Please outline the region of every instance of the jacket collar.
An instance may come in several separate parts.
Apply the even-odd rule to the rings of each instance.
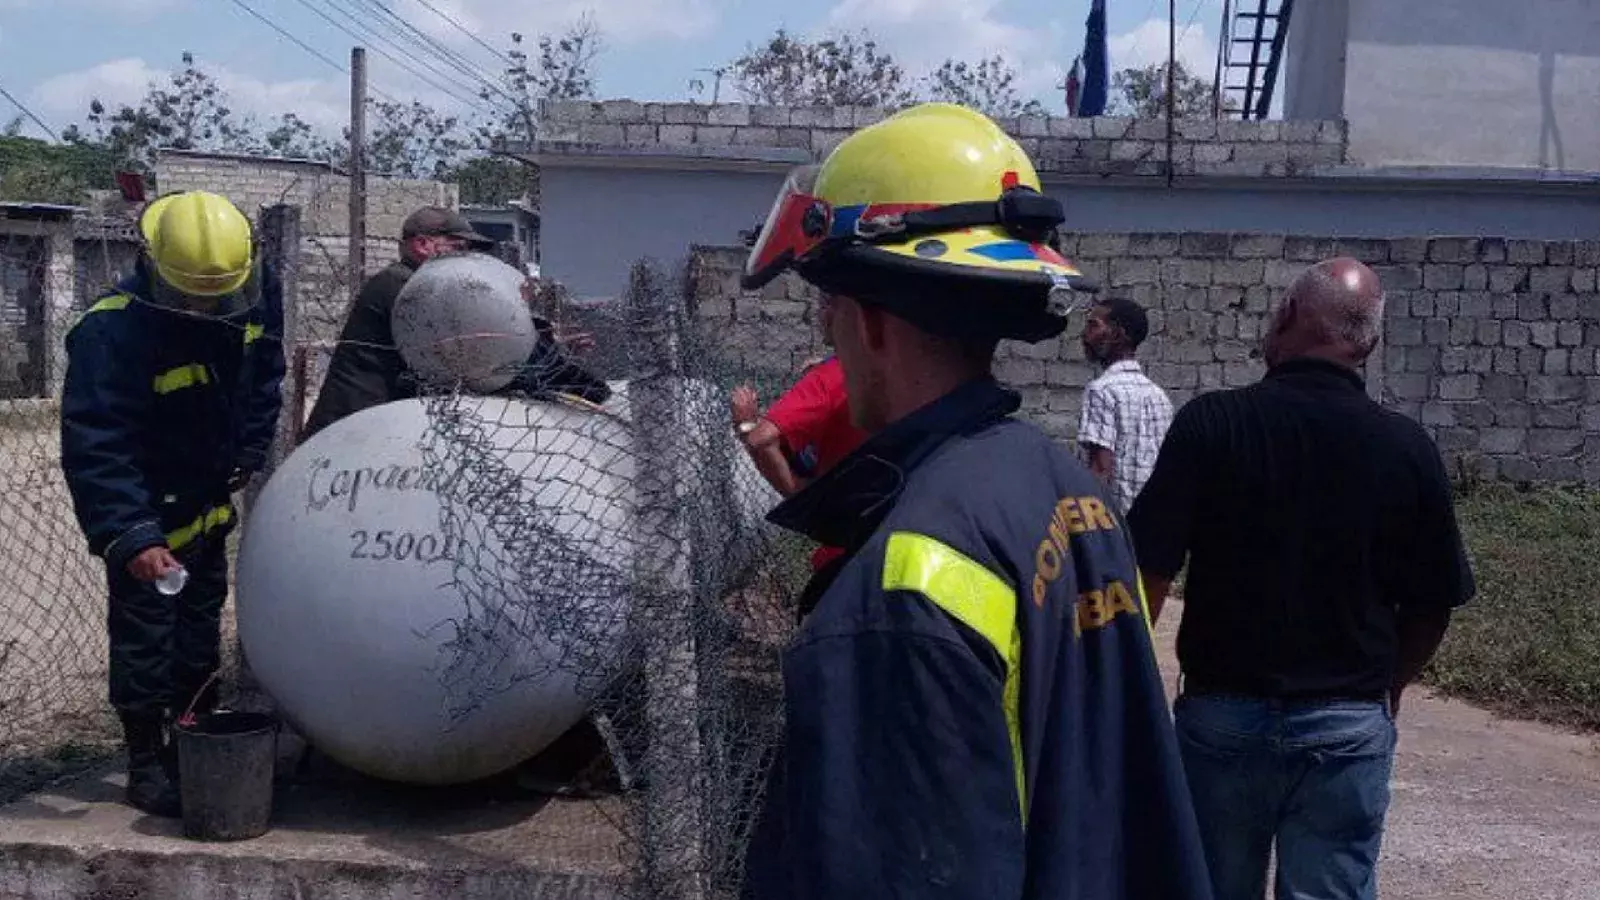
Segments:
[[[766,520],[828,545],[854,549],[867,539],[893,507],[910,472],[952,437],[974,433],[1011,415],[1021,406],[1020,396],[987,377],[963,385],[873,435],[845,459],[806,488],[772,509]]]
[[[1312,386],[1342,388],[1352,388],[1365,391],[1365,382],[1361,374],[1347,367],[1331,361],[1312,357],[1298,357],[1281,362],[1266,373],[1266,379],[1281,379]]]

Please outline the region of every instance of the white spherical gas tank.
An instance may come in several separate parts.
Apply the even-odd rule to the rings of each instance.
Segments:
[[[634,528],[636,474],[645,461],[635,455],[627,385],[619,382],[607,406],[487,397],[408,399],[370,408],[329,426],[302,445],[274,472],[245,521],[236,584],[238,629],[253,671],[287,718],[314,746],[351,768],[375,777],[419,784],[461,783],[493,775],[533,756],[584,716],[605,674],[620,663],[637,552],[661,549]],[[712,485],[684,484],[685,517],[717,522],[715,554],[725,574],[759,559],[764,515],[779,498],[762,480],[728,428],[725,393],[708,384],[684,381],[679,388],[695,462],[682,477]]]
[[[508,386],[530,357],[537,338],[532,317],[521,292],[527,277],[514,267],[490,256],[473,253],[438,257],[427,261],[411,276],[395,300],[392,316],[393,334],[399,353],[412,370],[434,385],[460,385],[475,393],[492,393]]]
[[[633,550],[629,528],[634,460],[626,424],[612,415],[558,404],[503,398],[407,399],[364,410],[317,433],[289,457],[267,483],[246,522],[237,569],[238,630],[253,671],[293,724],[319,749],[351,768],[379,778],[422,784],[450,784],[488,777],[533,755],[582,718],[625,624]],[[530,584],[529,575],[552,575],[546,584]]]

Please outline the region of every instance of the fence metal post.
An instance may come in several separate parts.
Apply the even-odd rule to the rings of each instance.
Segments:
[[[684,461],[690,458],[685,410],[682,338],[669,284],[647,261],[633,267],[627,300],[640,374],[628,387],[638,466],[636,532],[642,537],[634,563],[635,635],[642,643],[646,699],[644,722],[647,742],[645,768],[648,783],[643,822],[643,868],[646,894],[668,900],[692,900],[706,894],[699,784],[703,769],[698,723],[699,689],[693,628],[693,550],[686,506]]]
[[[281,347],[287,366],[292,365],[297,347],[299,308],[299,264],[301,241],[301,208],[287,204],[277,204],[261,210],[259,224],[264,264],[273,270],[282,288],[283,326]],[[244,490],[244,514],[247,518],[267,480],[294,448],[301,425],[294,397],[298,396],[303,386],[294,381],[302,375],[295,369],[290,369],[283,388],[278,423],[263,471]],[[236,634],[234,640],[239,667],[236,688],[239,708],[270,711],[273,703],[253,677],[241,642]]]
[[[50,227],[42,238],[45,266],[40,327],[44,333],[39,347],[43,357],[39,368],[45,397],[60,397],[66,373],[66,356],[63,341],[76,315],[77,271],[74,253],[75,240],[72,225]]]

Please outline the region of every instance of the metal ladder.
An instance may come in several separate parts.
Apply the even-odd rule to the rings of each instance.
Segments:
[[[1224,32],[1219,46],[1217,102],[1220,117],[1234,117],[1244,119],[1267,119],[1284,51],[1294,0],[1224,0]]]

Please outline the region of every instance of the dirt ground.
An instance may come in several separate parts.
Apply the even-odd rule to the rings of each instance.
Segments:
[[[1383,897],[1407,900],[1600,900],[1600,738],[1565,733],[1545,726],[1500,718],[1468,705],[1412,689],[1400,716],[1401,736],[1381,877]],[[112,734],[104,696],[104,604],[101,568],[84,550],[57,467],[54,427],[0,427],[0,793],[10,766],[34,753],[50,754],[65,741],[93,742]],[[1182,606],[1175,602],[1160,626],[1162,665],[1172,691],[1177,669],[1171,645]]]
[[[1543,725],[1503,719],[1469,705],[1415,687],[1406,694],[1399,717],[1400,735],[1392,800],[1379,875],[1381,897],[1402,900],[1600,900],[1600,738],[1566,733]],[[1172,645],[1183,604],[1171,604],[1158,627],[1162,668],[1173,697],[1177,667]]]

